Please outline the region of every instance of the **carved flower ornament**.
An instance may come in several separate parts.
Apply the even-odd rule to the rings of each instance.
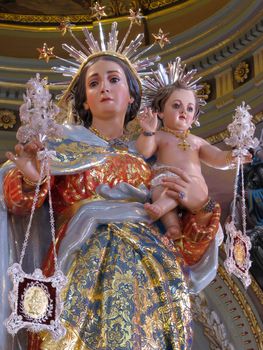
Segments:
[[[249,65],[244,61],[239,63],[234,72],[234,77],[237,83],[242,83],[248,78],[249,70]]]
[[[16,122],[16,118],[15,114],[11,111],[7,110],[0,110],[0,127],[4,128],[5,129],[11,128],[11,129],[15,126]]]

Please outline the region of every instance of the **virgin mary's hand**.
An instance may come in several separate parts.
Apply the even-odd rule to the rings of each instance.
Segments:
[[[15,163],[16,167],[20,170],[25,177],[34,182],[37,182],[39,178],[39,162],[37,158],[37,152],[43,148],[43,145],[38,141],[30,141],[32,142],[25,144],[27,145],[17,144],[15,147],[15,154],[11,152],[7,152],[6,155],[7,158]]]
[[[165,177],[161,180],[164,187],[168,188],[166,194],[180,203],[184,207],[190,211],[194,211],[198,208],[200,208],[207,202],[208,198],[208,189],[204,179],[202,177],[192,176],[187,175],[182,169],[169,167],[169,171],[173,172],[177,176]]]

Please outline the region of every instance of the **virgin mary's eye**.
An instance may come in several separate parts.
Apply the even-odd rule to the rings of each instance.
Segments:
[[[120,81],[120,78],[118,77],[112,77],[110,80],[111,83],[116,83]]]
[[[92,81],[90,82],[89,83],[89,87],[92,88],[97,86],[98,82],[96,81]]]

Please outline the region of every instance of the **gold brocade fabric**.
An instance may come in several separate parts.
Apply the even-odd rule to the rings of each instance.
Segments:
[[[127,152],[120,152],[122,153],[109,154],[102,163],[94,160],[94,165],[81,172],[71,175],[56,177],[53,191],[54,205],[56,213],[60,213],[70,206],[80,201],[81,200],[92,199],[97,196],[96,189],[98,185],[107,184],[112,188],[118,184],[124,182],[129,184],[137,188],[142,184],[148,187],[151,177],[151,173],[150,169],[143,159]],[[97,155],[98,159],[101,155],[100,153]]]
[[[142,224],[122,223],[124,224],[112,224],[100,226],[96,233],[83,245],[69,273],[69,283],[65,295],[65,309],[62,317],[65,323],[68,332],[65,338],[56,343],[50,336],[45,335],[41,350],[115,350],[123,349],[127,350],[136,349],[150,350],[171,349],[177,350],[190,349],[191,330],[190,325],[190,308],[188,292],[182,274],[181,269],[173,253],[164,246],[156,233]]]
[[[69,350],[73,349],[82,350],[90,350],[90,348],[85,345],[82,341],[78,334],[75,332],[74,328],[71,327],[70,324],[65,324],[65,325],[67,329],[67,333],[65,337],[61,340],[57,342],[53,340],[52,336],[48,333],[43,334],[43,340],[44,340],[41,346],[41,350],[54,350],[59,348],[61,350]]]

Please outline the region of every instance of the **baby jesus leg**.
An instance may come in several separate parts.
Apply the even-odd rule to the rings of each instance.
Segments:
[[[167,189],[160,185],[155,187],[152,190],[152,205],[151,203],[147,203],[143,206],[151,218],[155,221],[173,209],[177,207],[178,204],[176,200],[166,195],[166,193]]]
[[[166,189],[159,185],[152,190],[152,198],[153,204],[147,203],[143,206],[149,215],[154,221],[160,218],[166,229],[166,236],[171,239],[176,239],[180,238],[181,234],[181,229],[179,219],[176,210],[174,210],[178,205],[177,201],[170,197],[166,195]]]
[[[180,239],[182,235],[182,233],[181,224],[178,216],[177,209],[173,209],[175,210],[172,210],[161,217],[161,220],[164,225],[166,229],[165,235],[168,239],[175,240]]]

